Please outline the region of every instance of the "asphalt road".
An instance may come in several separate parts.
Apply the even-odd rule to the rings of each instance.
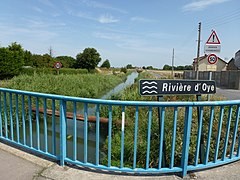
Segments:
[[[218,94],[224,97],[225,98],[227,99],[225,100],[240,100],[240,90],[229,89],[225,89],[217,88],[216,94]]]

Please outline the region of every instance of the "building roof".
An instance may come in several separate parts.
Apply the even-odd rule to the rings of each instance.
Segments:
[[[200,61],[204,59],[207,58],[208,55],[206,53],[204,56],[200,56],[199,58],[199,62]],[[219,60],[220,60],[224,62],[225,64],[229,64],[227,62],[222,59],[218,56],[217,55],[218,59]],[[194,60],[195,63],[197,59],[197,58],[192,59]]]

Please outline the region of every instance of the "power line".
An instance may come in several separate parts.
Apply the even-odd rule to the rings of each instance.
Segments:
[[[221,14],[221,16],[218,16],[209,20],[205,21],[205,25],[209,25],[216,22],[217,21],[222,21],[222,20],[230,18],[236,16],[240,15],[240,10],[238,9],[230,12],[224,13],[226,14]]]
[[[218,17],[211,19],[213,20],[206,21],[204,24],[204,29],[210,28],[214,26],[218,26],[227,24],[237,20],[240,19],[240,10],[233,10],[235,11],[231,11],[229,14],[229,12],[224,14],[225,15],[219,16]]]

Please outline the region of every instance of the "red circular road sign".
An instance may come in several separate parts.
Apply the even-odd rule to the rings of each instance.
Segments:
[[[61,62],[56,62],[55,61],[54,66],[56,69],[60,69],[62,66]]]
[[[209,54],[208,56],[208,60],[209,64],[216,64],[218,60],[218,57],[214,54]]]

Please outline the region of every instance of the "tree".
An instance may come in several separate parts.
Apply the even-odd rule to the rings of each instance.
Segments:
[[[96,49],[92,48],[85,48],[83,52],[78,54],[77,53],[76,59],[76,61],[75,68],[89,69],[87,70],[89,71],[93,69],[95,69],[95,68],[101,60],[100,54],[98,53]]]
[[[43,68],[45,65],[44,66],[45,62],[44,64],[44,59],[42,55],[34,54],[32,56],[33,66],[39,68]]]
[[[49,54],[45,54],[43,55],[44,63],[44,67],[53,67],[54,65],[54,61],[55,63],[54,58],[52,58]]]
[[[54,65],[54,58],[52,58],[49,54],[39,55],[36,54],[32,55],[32,57],[33,65],[38,68],[46,68],[53,67]]]
[[[14,42],[6,48],[0,48],[0,79],[9,78],[19,74],[24,64],[24,51],[20,44],[18,44],[15,42]]]
[[[76,61],[73,57],[69,56],[59,56],[55,58],[56,63],[57,61],[61,62],[62,66],[65,68],[73,68],[76,62]]]
[[[104,68],[108,68],[109,70],[110,66],[110,63],[108,59],[107,59],[102,63],[101,67]]]
[[[165,64],[163,68],[163,70],[172,70],[172,67],[166,64]]]
[[[25,50],[24,53],[24,66],[33,66],[33,60],[32,62],[33,58],[32,60],[32,55],[30,51]]]
[[[134,67],[133,68],[132,64],[127,64],[126,68],[129,69],[133,69]]]
[[[147,66],[146,69],[153,70],[154,69],[153,66]]]
[[[121,72],[125,73],[126,75],[127,71],[127,68],[126,67],[122,67],[120,71]]]

